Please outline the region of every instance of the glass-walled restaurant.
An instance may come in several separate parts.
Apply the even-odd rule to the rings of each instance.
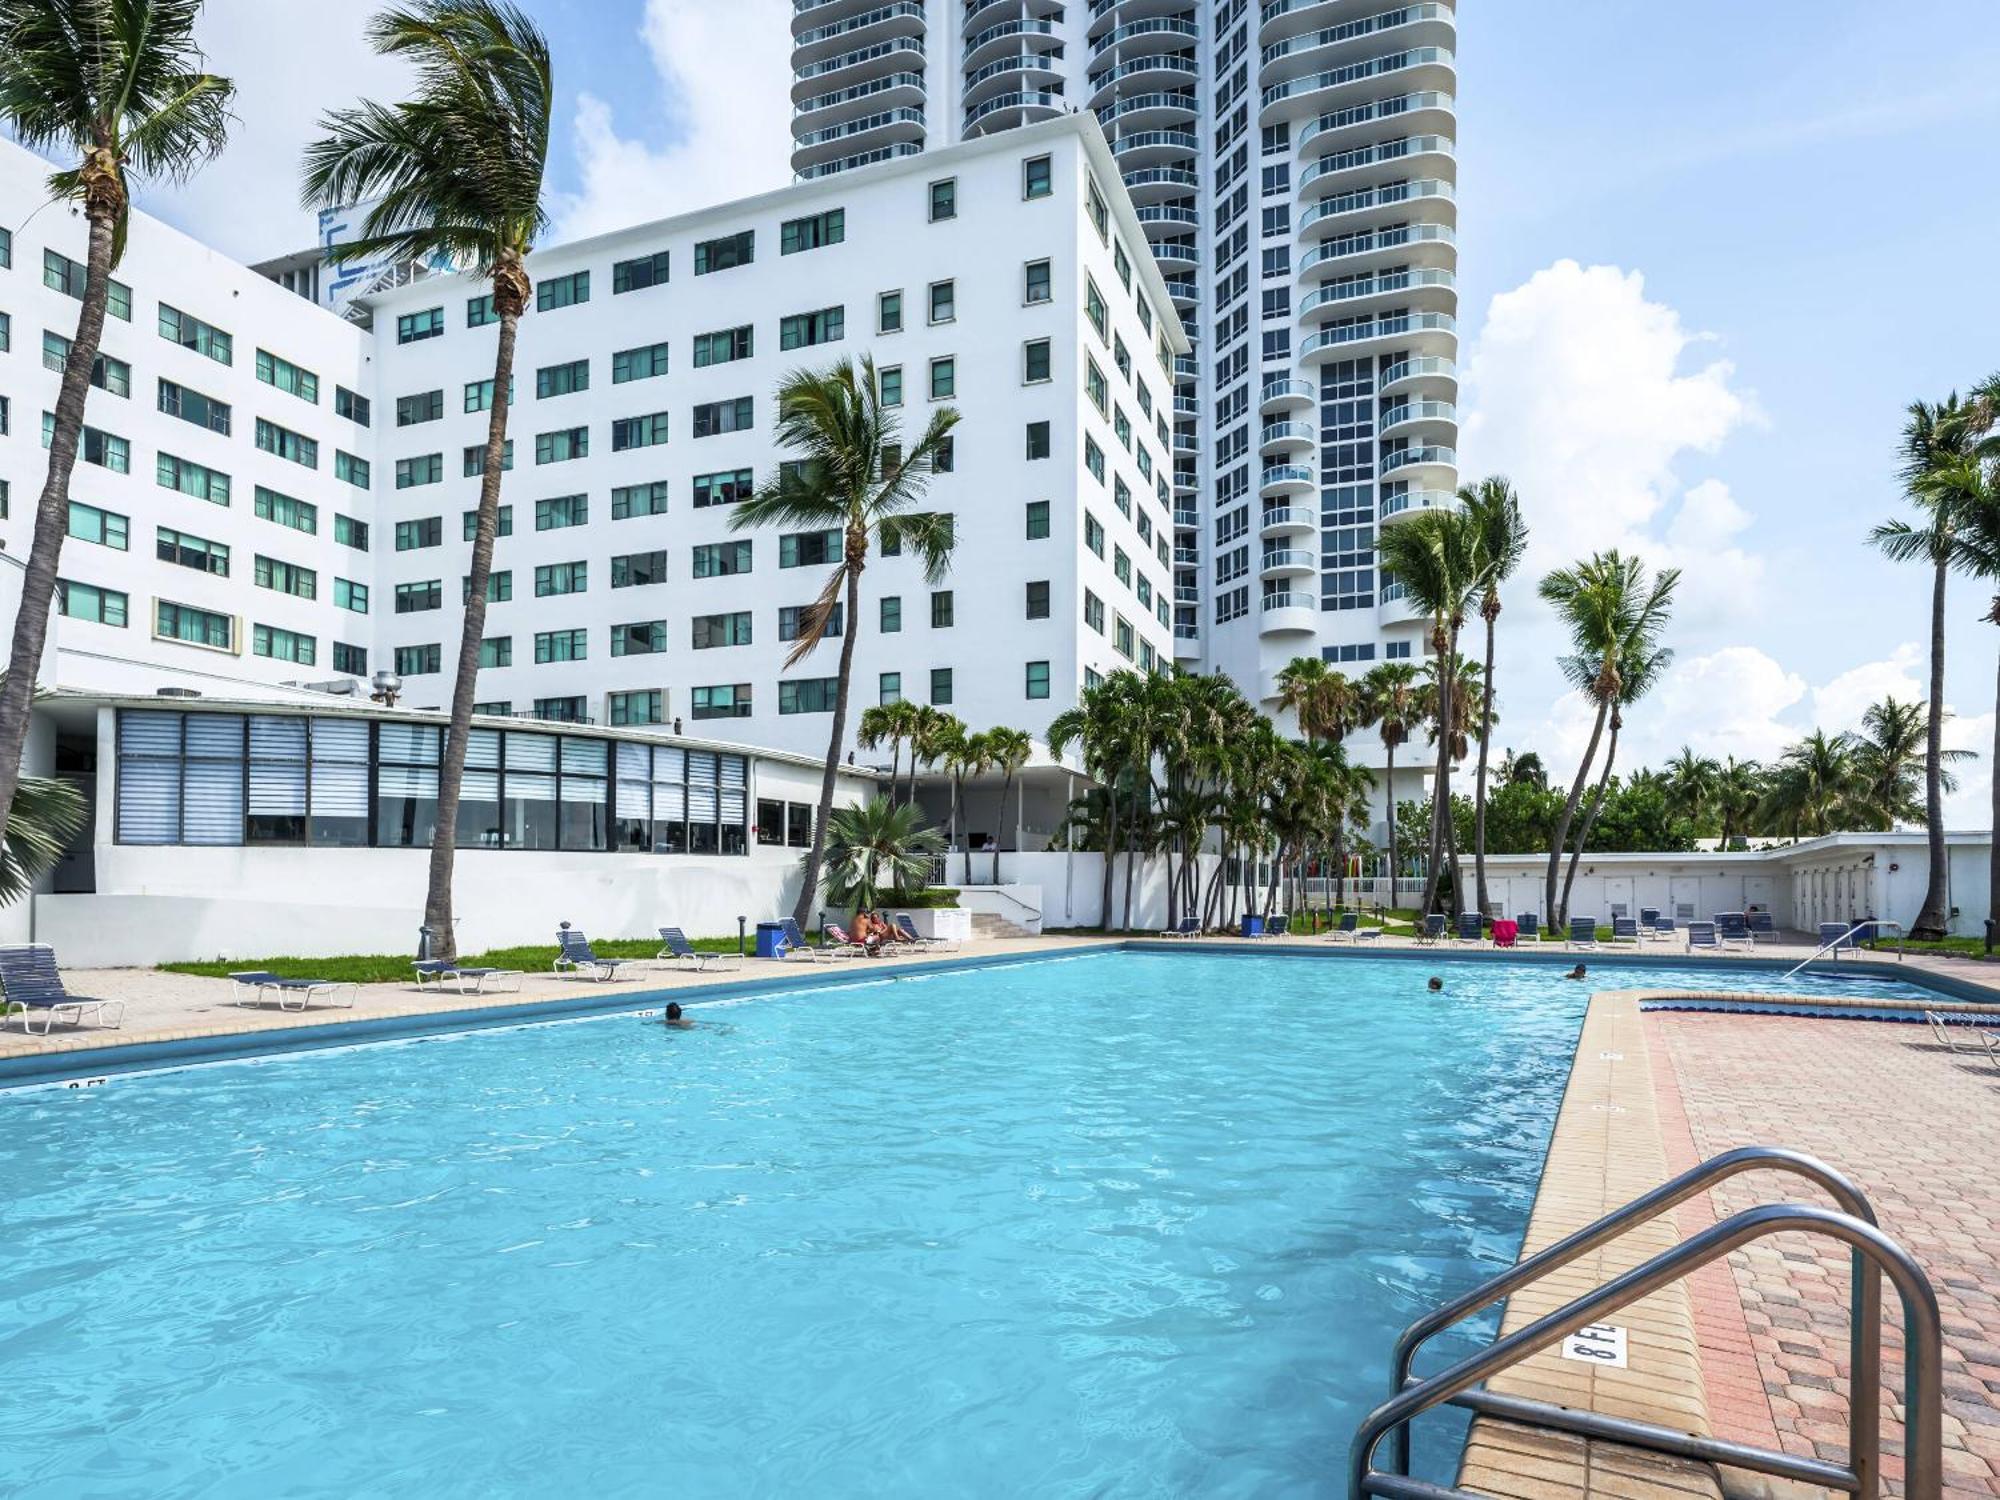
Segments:
[[[114,841],[134,845],[281,845],[335,847],[427,848],[435,834],[442,725],[349,717],[123,709],[117,712]],[[482,726],[469,734],[455,838],[459,848],[740,855],[747,853],[748,761],[746,756],[650,742]]]

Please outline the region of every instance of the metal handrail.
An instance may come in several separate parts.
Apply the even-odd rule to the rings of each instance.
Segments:
[[[1810,1206],[1784,1204],[1755,1207],[1710,1227],[1439,1373],[1404,1389],[1370,1413],[1358,1430],[1349,1454],[1350,1496],[1382,1495],[1404,1500],[1429,1500],[1463,1494],[1373,1469],[1374,1452],[1386,1435],[1423,1412],[1450,1401],[1489,1377],[1754,1240],[1789,1231],[1815,1232],[1849,1243],[1858,1256],[1895,1283],[1903,1309],[1905,1345],[1905,1484],[1910,1500],[1940,1500],[1942,1475],[1941,1332],[1936,1296],[1925,1274],[1907,1252],[1872,1225],[1847,1214]],[[1576,1413],[1527,1401],[1516,1408],[1551,1426],[1543,1413],[1585,1418],[1589,1436],[1673,1456],[1719,1462],[1766,1473],[1800,1477],[1808,1472],[1807,1461],[1769,1450],[1682,1433],[1623,1418]],[[1850,1465],[1830,1475],[1833,1486],[1871,1500],[1879,1492],[1879,1453],[1856,1447],[1850,1453]],[[1880,1405],[1880,1361],[1851,1371],[1852,1426]],[[1815,1460],[1809,1472],[1822,1473]]]
[[[975,890],[999,896],[1011,901],[1037,921],[1042,919],[1043,913],[1012,893],[997,885],[987,884],[965,883],[959,888],[963,891]]]
[[[1867,928],[1895,928],[1898,935],[1898,960],[1903,962],[1906,934],[1902,923],[1888,919],[1862,919],[1838,937],[1823,944],[1810,955],[1785,973],[1782,978],[1789,979],[1828,951],[1837,949],[1844,944],[1851,946],[1856,935]]]
[[[1810,1156],[1784,1148],[1745,1145],[1720,1154],[1692,1168],[1538,1252],[1411,1323],[1398,1337],[1392,1357],[1391,1392],[1399,1392],[1411,1383],[1415,1355],[1427,1340],[1640,1224],[1646,1222],[1728,1178],[1756,1170],[1788,1171],[1822,1187],[1846,1213],[1872,1226],[1878,1221],[1867,1197],[1843,1174]],[[1851,1342],[1852,1367],[1871,1365],[1879,1358],[1880,1285],[1869,1277],[1857,1299]],[[1409,1473],[1409,1431],[1402,1425],[1392,1437],[1392,1465],[1397,1474]]]

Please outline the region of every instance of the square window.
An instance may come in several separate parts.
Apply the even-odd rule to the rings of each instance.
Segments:
[[[936,222],[956,218],[956,178],[948,178],[932,182],[929,187],[929,221]]]

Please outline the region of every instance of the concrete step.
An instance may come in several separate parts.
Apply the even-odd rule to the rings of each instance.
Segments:
[[[1031,935],[1026,928],[1004,917],[989,912],[972,912],[971,917],[972,935],[977,940],[999,940],[1025,938]]]

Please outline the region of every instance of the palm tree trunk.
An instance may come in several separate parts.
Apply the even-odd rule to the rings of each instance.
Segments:
[[[1100,930],[1107,933],[1111,930],[1113,914],[1113,868],[1118,847],[1118,805],[1114,778],[1107,788],[1107,820],[1103,851],[1103,857]]]
[[[1430,846],[1430,868],[1427,874],[1423,911],[1428,914],[1436,904],[1441,882],[1445,831],[1450,815],[1449,779],[1452,712],[1452,690],[1455,684],[1456,642],[1454,633],[1444,641],[1445,649],[1439,661],[1437,703],[1438,752],[1434,784]],[[1456,880],[1452,900],[1454,917],[1462,904],[1462,890],[1456,889]]]
[[[1948,894],[1948,861],[1942,805],[1941,735],[1943,710],[1945,641],[1945,610],[1948,566],[1943,559],[1935,565],[1931,613],[1930,674],[1926,747],[1926,822],[1928,857],[1927,883],[1922,905],[1908,936],[1922,940],[1941,940],[1946,934]]]
[[[429,862],[424,924],[431,934],[431,958],[457,959],[452,887],[455,867],[457,817],[487,609],[487,591],[497,526],[502,469],[510,405],[509,396],[519,315],[525,300],[525,277],[516,265],[511,270],[519,285],[509,287],[506,267],[495,273],[495,302],[499,317],[492,398],[474,537],[448,727],[443,748]]]
[[[894,803],[897,784],[900,759],[900,737],[892,737],[892,762],[890,783],[888,793],[891,804]]]
[[[1131,929],[1133,880],[1137,856],[1137,843],[1138,821],[1136,815],[1128,826],[1126,840],[1123,918],[1122,927],[1128,933]]]
[[[1395,788],[1393,776],[1395,761],[1395,745],[1388,742],[1385,746],[1386,759],[1385,780],[1387,791],[1387,825],[1390,881],[1388,908],[1395,909],[1399,896],[1399,854],[1397,845]]]
[[[1014,774],[1009,770],[1003,781],[1003,789],[1000,801],[998,824],[996,828],[992,864],[991,883],[996,886],[1000,883],[1000,858],[1002,834],[1006,824],[1006,813]]]
[[[955,845],[959,840],[959,822],[962,794],[962,776],[954,771],[952,778],[949,816],[950,842]],[[971,885],[970,852],[968,847],[962,851],[965,873],[964,885]]]
[[[1603,732],[1610,705],[1610,699],[1601,699],[1591,735],[1574,781],[1551,837],[1545,894],[1545,919],[1552,930],[1562,928],[1565,913],[1558,901],[1558,884],[1563,853],[1569,830],[1581,801],[1588,774]]]
[[[84,296],[59,387],[45,481],[38,503],[6,673],[0,680],[0,834],[17,792],[39,668],[46,644],[51,605],[56,591],[59,557],[67,533],[70,480],[79,449],[91,373],[99,351],[108,298],[116,206],[89,202],[89,231]]]
[[[1562,893],[1562,909],[1568,913],[1574,880],[1591,832],[1603,805],[1615,760],[1622,720],[1615,712],[1610,719],[1611,731],[1602,770],[1593,792],[1591,803],[1577,834],[1566,871]]]
[[[793,920],[803,930],[815,906],[846,723],[854,649],[859,633],[859,579],[862,566],[855,547],[849,544],[844,610],[847,624],[843,631],[833,718],[823,772],[818,815]]]
[[[1474,858],[1477,908],[1482,914],[1488,909],[1489,897],[1486,875],[1486,810],[1489,755],[1492,715],[1496,622],[1490,615],[1486,620],[1486,636],[1483,669],[1483,691],[1475,790]]]

